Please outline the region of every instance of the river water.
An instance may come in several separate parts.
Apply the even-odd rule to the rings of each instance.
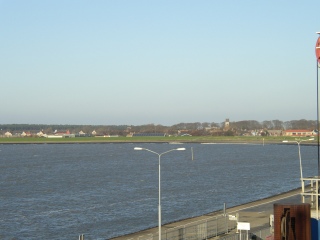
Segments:
[[[162,155],[161,164],[162,224],[222,209],[224,202],[229,207],[277,194],[300,186],[300,171],[297,145],[260,145],[238,144],[157,144],[146,143],[140,144],[101,144],[94,144],[24,144],[0,145],[0,239],[78,239],[79,234],[84,234],[86,239],[106,239],[156,226],[158,221],[158,155],[145,151],[133,151],[134,147],[142,147],[161,153],[177,147],[185,147],[187,151],[175,151]],[[317,176],[317,146],[301,146],[304,176]]]

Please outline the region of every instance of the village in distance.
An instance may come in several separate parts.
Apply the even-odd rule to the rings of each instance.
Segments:
[[[153,124],[149,124],[137,126],[129,125],[57,125],[35,124],[0,124],[0,137],[33,137],[56,138],[89,137],[126,137],[149,136],[237,136],[285,136],[308,137],[317,135],[317,121],[313,120],[293,120],[284,122],[279,120],[275,120],[259,122],[254,120],[245,120],[232,122],[228,119],[221,123],[202,123],[198,122],[192,123],[181,123],[170,126],[166,126]]]

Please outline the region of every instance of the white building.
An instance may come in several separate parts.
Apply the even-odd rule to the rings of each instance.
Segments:
[[[6,136],[4,137],[12,137],[12,133],[11,133],[7,131],[4,135]]]

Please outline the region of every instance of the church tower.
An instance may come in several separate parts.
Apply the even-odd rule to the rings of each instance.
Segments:
[[[230,124],[229,119],[226,119],[224,125],[224,129],[225,131],[229,130],[230,126]]]

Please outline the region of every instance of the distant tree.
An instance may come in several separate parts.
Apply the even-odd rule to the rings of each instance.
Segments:
[[[149,124],[141,126],[141,128],[140,132],[149,133],[155,133],[156,131],[156,126],[153,124]]]
[[[292,129],[292,126],[291,121],[287,121],[283,123],[283,125],[285,130]]]
[[[203,122],[205,123],[201,123],[201,125],[202,129],[203,129],[211,127],[211,124],[207,122]]]
[[[290,121],[291,123],[291,128],[294,129],[316,129],[316,121],[307,120],[303,119],[299,120],[294,120]]]
[[[207,135],[207,132],[205,130],[201,129],[197,130],[194,130],[190,131],[190,134],[193,136],[203,136]]]
[[[231,127],[237,129],[237,130],[241,130],[243,131],[248,130],[261,129],[262,127],[262,126],[258,121],[252,120],[245,120],[243,121],[234,122],[230,123],[230,125]]]
[[[273,128],[275,130],[282,130],[284,128],[283,123],[282,121],[278,120],[272,120]]]
[[[269,129],[274,129],[274,126],[272,121],[263,121],[262,124],[262,128]]]
[[[52,134],[53,132],[52,127],[48,127],[43,129],[45,134]]]
[[[234,136],[235,134],[236,133],[231,130],[229,130],[224,133],[225,136]]]
[[[213,122],[211,123],[211,127],[214,127],[221,128],[221,123],[217,123]]]
[[[199,122],[195,122],[193,123],[186,123],[186,125],[187,129],[194,130],[202,129],[201,128],[201,124]]]
[[[161,133],[168,133],[169,128],[165,126],[159,124],[155,126],[156,132]]]

